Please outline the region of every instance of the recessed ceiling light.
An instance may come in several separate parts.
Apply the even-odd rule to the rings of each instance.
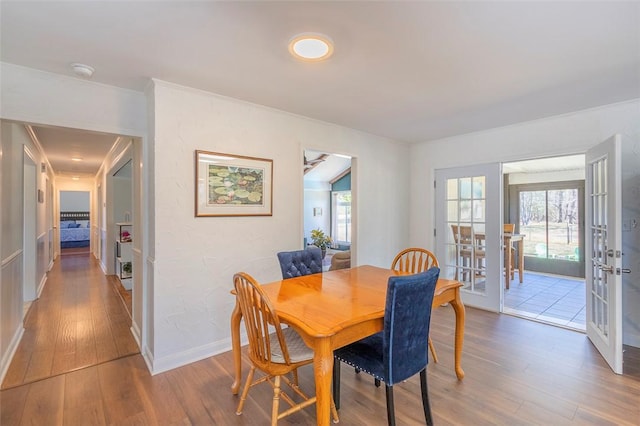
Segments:
[[[83,161],[83,158],[81,157],[72,157],[71,160],[77,162]]]
[[[76,181],[80,179],[79,176],[74,176],[73,175],[72,180]]]
[[[91,78],[95,70],[94,68],[88,65],[83,64],[79,63],[73,63],[70,65],[75,75],[82,78],[87,78],[85,79]]]
[[[329,58],[333,52],[333,42],[328,36],[315,33],[303,33],[305,34],[300,34],[291,39],[289,46],[289,51],[295,58],[307,61],[321,61]]]

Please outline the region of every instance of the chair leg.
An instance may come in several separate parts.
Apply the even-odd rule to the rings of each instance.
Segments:
[[[255,371],[255,367],[252,366],[248,374],[244,389],[243,389],[238,406],[236,412],[237,416],[242,414],[243,406],[245,402],[253,377]]]
[[[336,409],[340,409],[340,366],[341,362],[338,359],[334,358],[333,369],[333,398]]]
[[[279,406],[279,402],[281,389],[280,390],[281,376],[274,376],[274,394],[272,407],[271,426],[277,426]]]
[[[429,336],[428,340],[428,344],[434,363],[438,363],[438,360],[434,345],[433,344],[432,340]]]
[[[425,367],[420,373],[421,386],[423,406],[425,417],[426,423],[428,426],[432,426],[433,422],[429,400],[428,394],[427,377],[427,372]]]
[[[393,390],[393,386],[386,384],[386,396],[387,408],[388,426],[395,426],[395,412],[394,407]]]

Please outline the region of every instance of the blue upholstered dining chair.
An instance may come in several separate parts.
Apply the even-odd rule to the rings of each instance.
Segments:
[[[395,425],[393,390],[394,384],[405,380],[420,372],[423,407],[427,425],[433,424],[428,396],[426,369],[428,362],[427,346],[433,297],[440,269],[432,266],[428,271],[413,275],[389,277],[386,300],[383,331],[338,349],[334,351],[333,391],[336,407],[340,409],[340,363],[343,362],[371,375],[386,384],[387,416],[389,425]]]
[[[291,278],[306,275],[322,272],[322,253],[320,248],[314,247],[310,247],[304,250],[290,251],[277,253],[282,273],[283,279]]]

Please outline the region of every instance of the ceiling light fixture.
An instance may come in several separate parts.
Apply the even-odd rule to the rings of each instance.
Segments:
[[[73,176],[71,179],[75,181],[78,181],[80,179],[79,176]]]
[[[95,70],[93,67],[84,64],[78,63],[73,63],[70,65],[75,75],[79,77],[87,79],[91,78]]]
[[[289,43],[289,51],[291,55],[298,59],[306,61],[320,61],[328,59],[334,52],[333,41],[326,35],[315,33],[303,33],[292,38]]]
[[[83,158],[81,157],[72,157],[71,160],[75,162],[78,162],[83,161]]]

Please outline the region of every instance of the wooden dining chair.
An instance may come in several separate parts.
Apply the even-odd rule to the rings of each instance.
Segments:
[[[271,425],[276,425],[278,420],[315,403],[316,397],[309,397],[299,388],[296,374],[291,381],[285,375],[296,371],[299,367],[313,363],[313,352],[303,341],[299,334],[292,327],[282,328],[275,309],[256,281],[248,274],[241,272],[234,275],[233,279],[238,303],[240,307],[248,338],[248,355],[251,363],[251,367],[237,407],[236,414],[241,415],[250,388],[266,381],[273,387],[274,393],[272,405],[272,416]],[[281,381],[288,385],[303,401],[297,403],[281,389]],[[279,402],[282,397],[291,407],[285,411],[279,413]],[[332,400],[331,409],[334,422],[339,422],[336,408]],[[253,377],[256,369],[263,371],[266,375],[254,381]]]
[[[394,384],[404,381],[420,372],[421,389],[424,413],[427,426],[433,424],[428,394],[426,367],[428,363],[427,348],[427,339],[429,332],[432,304],[436,285],[440,270],[436,267],[432,267],[428,271],[413,275],[393,276],[388,279],[383,331],[340,348],[334,351],[333,392],[336,406],[340,409],[340,364],[343,362],[371,375],[376,379],[385,383],[387,408],[387,419],[390,426],[395,425],[395,414],[393,392]]]
[[[413,247],[405,249],[398,253],[392,262],[391,269],[408,273],[415,274],[426,271],[427,270],[434,266],[439,267],[438,262],[434,254],[426,249]],[[428,341],[429,348],[435,363],[439,361],[438,360],[434,345],[430,337],[429,336]],[[375,383],[379,386],[379,381]]]
[[[515,262],[515,248],[513,247],[505,247],[505,250],[511,250],[511,273],[509,278],[512,280],[514,279],[516,263]],[[503,232],[511,234],[515,233],[515,224],[503,224]]]
[[[451,225],[454,238],[454,242],[456,247],[456,265],[455,280],[459,280],[459,271],[462,266],[462,280],[466,282],[468,274],[472,273],[474,265],[477,274],[482,270],[485,257],[485,251],[482,244],[482,239],[478,238],[474,235],[472,227],[467,225]],[[471,263],[475,261],[475,264]]]

